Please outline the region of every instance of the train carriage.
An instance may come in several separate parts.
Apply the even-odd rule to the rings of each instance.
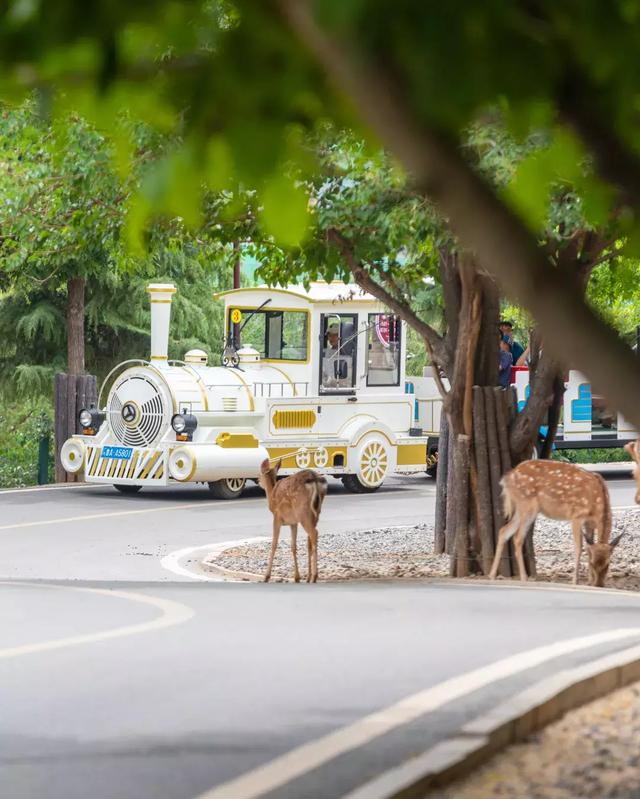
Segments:
[[[307,290],[298,286],[281,289],[261,287],[235,289],[215,296],[225,307],[225,344],[221,366],[211,366],[203,350],[190,350],[181,362],[167,359],[172,298],[177,288],[169,283],[148,286],[151,305],[151,351],[149,359],[123,363],[116,367],[103,383],[97,408],[82,409],[79,418],[80,432],[65,442],[60,455],[66,471],[83,474],[86,482],[112,484],[121,491],[135,492],[146,485],[168,485],[172,483],[207,483],[215,496],[230,499],[240,495],[247,480],[256,479],[263,459],[280,460],[282,475],[309,466],[322,473],[340,478],[349,491],[374,492],[390,474],[424,472],[427,464],[427,443],[439,427],[439,415],[433,414],[426,430],[416,422],[420,402],[434,403],[405,379],[406,338],[404,324],[372,297],[353,285],[317,282]]]

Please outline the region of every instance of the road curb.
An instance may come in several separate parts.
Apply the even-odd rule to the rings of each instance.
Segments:
[[[439,743],[432,748],[350,792],[343,799],[420,799],[430,792],[466,775],[505,747],[518,742],[572,710],[597,699],[613,691],[640,680],[640,644],[573,668],[561,671],[541,681],[497,706],[491,711],[464,725],[457,734]]]

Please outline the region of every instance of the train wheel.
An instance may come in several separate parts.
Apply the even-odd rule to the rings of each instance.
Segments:
[[[353,474],[347,474],[342,477],[341,480],[346,490],[352,493],[373,493],[380,487],[378,486],[372,487],[362,483],[357,475]]]
[[[133,494],[137,493],[141,490],[142,486],[138,485],[130,484],[114,484],[114,488],[121,493],[126,494]]]
[[[245,478],[228,478],[208,483],[209,490],[213,497],[217,499],[227,500],[236,499],[241,495],[246,483]]]

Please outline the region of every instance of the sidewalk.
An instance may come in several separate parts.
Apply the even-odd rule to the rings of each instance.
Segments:
[[[577,797],[597,799],[629,799],[640,795],[640,683],[636,683],[570,713],[521,744],[511,746],[465,778],[440,791],[428,794],[442,799],[488,799],[492,797],[507,797],[511,799],[573,799]]]

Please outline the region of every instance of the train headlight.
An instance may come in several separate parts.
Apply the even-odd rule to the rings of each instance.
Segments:
[[[89,409],[82,409],[78,415],[78,420],[84,435],[95,435],[101,426],[106,416],[94,407]]]
[[[192,440],[193,433],[197,426],[197,419],[193,414],[185,413],[177,413],[172,417],[171,424],[176,434],[177,440]]]

